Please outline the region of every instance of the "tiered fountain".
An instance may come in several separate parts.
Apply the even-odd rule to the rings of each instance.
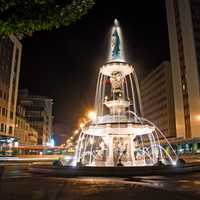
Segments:
[[[175,152],[163,134],[153,123],[142,117],[142,107],[139,86],[137,76],[133,66],[125,61],[121,30],[118,22],[116,19],[112,28],[111,35],[110,48],[108,62],[100,68],[97,84],[96,92],[95,105],[96,117],[82,128],[78,142],[76,156],[76,162],[84,166],[140,166],[155,165],[158,161],[164,164],[175,164],[177,159],[176,153]],[[160,138],[164,139],[166,144],[168,144],[170,151],[166,151],[161,145],[159,140]]]
[[[53,166],[41,165],[34,165],[29,168],[30,172],[34,173],[63,176],[113,176],[120,177],[124,176],[128,177],[138,175],[166,175],[196,172],[200,171],[200,165],[187,164],[183,159],[178,159],[174,150],[162,132],[151,122],[142,116],[142,109],[139,86],[136,74],[133,66],[126,62],[124,55],[123,44],[121,31],[118,23],[116,19],[111,33],[110,50],[108,61],[105,65],[101,67],[98,78],[97,85],[95,102],[96,116],[93,120],[88,122],[81,130],[78,141],[75,159],[72,163],[63,161],[62,159],[54,162]],[[164,142],[167,150],[161,146],[160,137]],[[177,164],[177,167],[171,166]],[[162,165],[170,165],[165,167]]]

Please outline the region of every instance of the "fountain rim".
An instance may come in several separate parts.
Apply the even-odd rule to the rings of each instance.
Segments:
[[[142,124],[139,122],[107,122],[109,123],[103,122],[102,123],[100,122],[101,123],[95,122],[91,122],[91,124],[89,124],[86,126],[85,127],[93,125],[93,126],[102,125],[111,125],[115,124],[118,125],[122,125],[126,124],[127,126],[132,125],[137,125],[146,126],[150,126],[147,124]]]
[[[132,74],[130,73],[134,73],[134,69],[133,65],[128,63],[129,62],[115,61],[111,61],[113,62],[108,62],[103,65],[100,69],[100,71],[103,75],[107,76],[111,76],[113,72],[118,72],[122,73],[123,76],[126,76]],[[117,70],[116,68],[117,65]]]
[[[126,61],[122,60],[111,60],[106,62],[104,62],[106,63],[102,65],[116,64],[117,63],[129,65],[133,66],[134,65]]]
[[[145,128],[150,128],[153,132],[155,128],[154,126],[150,126],[149,124],[143,124],[136,122],[114,122],[102,123],[98,123],[92,122],[86,125],[82,128],[82,131],[92,128],[92,129],[97,128],[102,128],[102,126],[104,126],[108,128],[114,129],[119,128],[132,128],[132,129],[140,127]],[[116,126],[116,127],[113,126],[117,125]],[[123,126],[126,125],[128,126]]]

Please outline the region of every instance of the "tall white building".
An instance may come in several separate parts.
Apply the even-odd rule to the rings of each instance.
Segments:
[[[166,137],[171,138],[175,138],[176,136],[175,123],[174,100],[173,96],[172,79],[171,67],[170,62],[166,61],[164,62],[163,62],[146,76],[141,82],[141,93],[144,116],[146,118],[151,121],[163,132]]]
[[[2,139],[0,142],[10,138],[14,136],[15,121],[16,113],[16,108],[18,92],[19,79],[20,69],[22,46],[19,40],[14,36],[11,36],[7,38],[0,37],[0,138]]]
[[[176,133],[177,137],[188,138],[200,137],[200,79],[200,38],[200,0],[166,0],[166,5],[168,26],[169,36],[170,50],[172,70],[173,90],[174,94],[175,114],[176,126]]]

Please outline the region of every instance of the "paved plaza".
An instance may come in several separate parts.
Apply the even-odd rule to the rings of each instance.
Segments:
[[[199,189],[200,183],[200,174],[195,174],[178,176],[168,177],[161,177],[157,176],[151,177],[142,177],[120,178],[107,178],[85,177],[87,178],[80,177],[76,178],[46,177],[30,174],[27,170],[26,166],[14,166],[7,166],[5,173],[0,182],[0,189],[1,199],[8,200],[13,200],[17,199],[24,200],[30,199],[37,200],[84,200],[106,200],[106,199],[110,200],[114,199],[119,200],[134,199],[147,200],[151,199],[170,200],[195,200],[200,199],[200,193]]]

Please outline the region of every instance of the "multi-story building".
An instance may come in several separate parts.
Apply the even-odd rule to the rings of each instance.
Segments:
[[[171,67],[170,63],[166,61],[167,62],[164,62],[156,68],[144,78],[141,82],[141,94],[143,107],[143,111],[144,117],[151,121],[164,133],[166,137],[176,137],[175,122],[174,103],[172,83],[172,78]]]
[[[53,120],[52,112],[52,108],[53,100],[46,97],[33,95],[29,95],[28,91],[26,90],[21,90],[19,94],[19,102],[25,109],[25,115],[26,119],[30,122],[30,124],[38,133],[38,142],[36,142],[40,145],[46,145],[51,142],[52,124],[52,118]]]
[[[169,38],[171,59],[172,71],[172,75],[174,95],[175,113],[176,127],[176,131],[177,137],[188,138],[200,137],[200,79],[200,13],[200,0],[166,0],[167,18],[168,24]]]
[[[25,108],[20,105],[17,105],[16,117],[15,132],[15,136],[18,140],[20,145],[36,145],[37,143],[38,134],[36,130],[32,127],[31,127],[30,123],[25,117]]]
[[[28,144],[31,145],[37,145],[38,141],[38,133],[34,128],[30,127],[28,134]]]
[[[22,46],[19,40],[14,36],[11,36],[7,38],[0,37],[0,138],[1,140],[6,142],[6,140],[10,138],[14,138],[15,119],[16,113],[16,107],[18,91],[18,87],[20,70],[21,56],[22,50]]]

